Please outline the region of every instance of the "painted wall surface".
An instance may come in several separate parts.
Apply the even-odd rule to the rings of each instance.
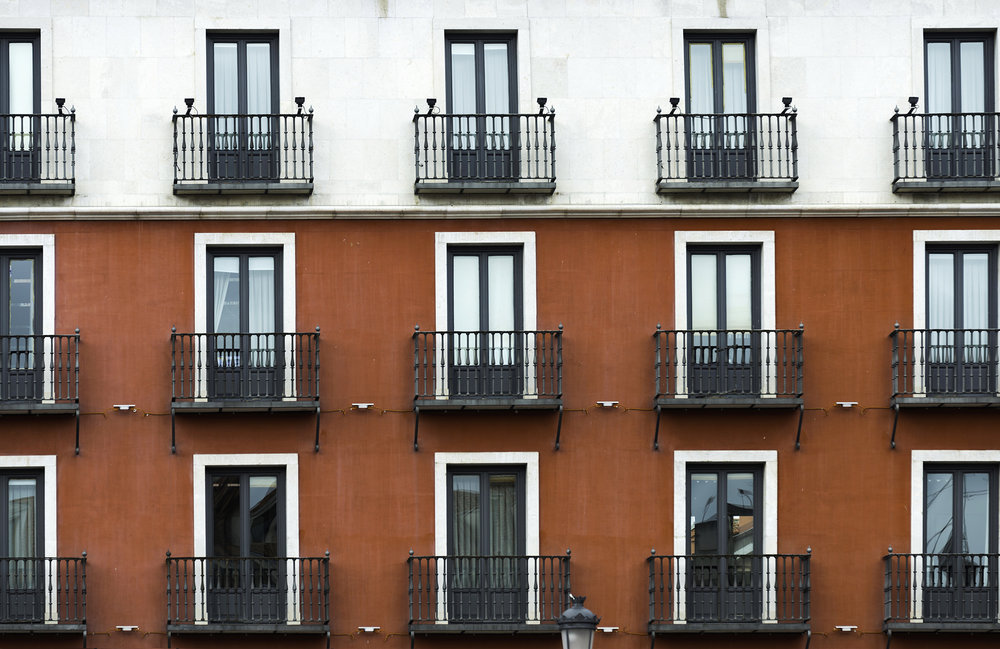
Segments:
[[[74,457],[71,418],[2,417],[3,455],[56,454],[59,492],[58,551],[62,557],[88,552],[88,647],[165,647],[164,556],[193,553],[192,474],[193,454],[294,453],[299,461],[300,547],[304,557],[330,552],[333,646],[360,643],[407,647],[407,556],[434,551],[434,453],[518,451],[539,453],[540,552],[548,555],[572,549],[572,591],[589,595],[587,604],[620,633],[598,636],[599,647],[645,648],[648,592],[645,558],[651,549],[670,554],[673,525],[673,452],[677,450],[775,450],[778,458],[778,552],[812,552],[812,641],[819,646],[882,646],[882,557],[888,548],[910,551],[910,456],[912,449],[996,448],[994,413],[963,410],[901,415],[895,451],[888,446],[891,428],[889,333],[896,321],[907,327],[913,310],[913,229],[973,230],[991,227],[991,219],[887,219],[549,220],[280,221],[90,221],[3,224],[2,233],[54,233],[56,242],[56,330],[81,329],[81,454]],[[433,256],[435,232],[534,231],[537,240],[538,324],[542,329],[564,325],[564,413],[560,450],[555,451],[555,414],[423,413],[419,452],[412,450],[412,334],[414,323],[428,329],[434,318]],[[314,419],[309,415],[178,415],[176,455],[170,453],[170,327],[187,332],[193,325],[193,255],[195,232],[293,232],[296,242],[297,330],[321,329],[321,450],[313,453]],[[654,328],[673,319],[673,244],[675,230],[734,230],[747,228],[775,232],[777,327],[804,327],[806,388],[801,450],[794,450],[797,416],[793,411],[702,411],[662,415],[659,451],[653,451]],[[176,638],[177,646],[321,646],[321,639]],[[732,641],[759,646],[801,646],[802,637],[720,638],[661,637],[669,646],[704,647]],[[558,639],[500,637],[485,645],[554,647]],[[466,645],[462,639],[416,638],[421,646]],[[4,637],[3,647],[36,647],[38,639]],[[862,635],[846,637],[833,630],[836,624],[857,624]],[[381,637],[356,637],[360,625],[381,625]],[[903,647],[941,646],[930,640],[896,638]],[[139,624],[140,631],[129,636],[113,629],[118,624]],[[598,409],[596,400],[619,400],[618,409]],[[373,411],[351,410],[352,402],[375,402]],[[135,403],[135,412],[114,411],[115,403]],[[962,638],[970,646],[987,646],[989,641]],[[834,405],[846,400],[859,402],[849,410]]]
[[[552,197],[479,198],[482,203],[552,205],[712,203],[714,199],[657,197],[654,115],[672,97],[684,97],[683,38],[687,30],[730,30],[755,34],[757,111],[779,112],[782,97],[791,96],[798,111],[800,189],[791,195],[726,198],[727,203],[817,206],[839,203],[907,205],[937,202],[938,198],[892,195],[891,114],[912,95],[924,96],[923,31],[929,29],[996,29],[994,3],[971,0],[902,0],[895,2],[844,2],[801,0],[358,0],[350,2],[271,0],[218,0],[210,2],[21,0],[0,6],[1,29],[38,29],[41,35],[41,94],[43,111],[54,111],[54,97],[64,97],[77,111],[77,194],[71,199],[5,199],[5,206],[115,207],[204,205],[207,201],[172,196],[172,110],[193,96],[197,111],[206,112],[206,32],[217,30],[274,31],[279,35],[280,110],[294,113],[296,95],[315,109],[315,193],[309,198],[251,200],[268,206],[288,202],[299,207],[448,205],[453,199],[414,196],[413,110],[432,96],[445,103],[444,33],[451,30],[496,30],[517,32],[520,111],[536,112],[535,97],[545,97],[556,110],[558,191]],[[245,205],[245,197],[210,201],[214,205]]]

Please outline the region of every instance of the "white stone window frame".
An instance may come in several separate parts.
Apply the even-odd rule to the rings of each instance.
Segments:
[[[209,270],[207,266],[207,248],[277,248],[281,250],[282,333],[288,334],[296,332],[296,259],[295,234],[282,232],[262,232],[258,233],[194,233],[194,334],[208,334],[207,295],[207,279]],[[195,396],[195,401],[208,401],[208,374],[209,363],[207,346],[203,345],[199,351],[198,372],[195,382],[198,392]],[[294,372],[284,372],[283,395],[295,395]],[[294,350],[291,345],[284,345],[284,367],[292,367]],[[295,400],[295,396],[285,396],[282,400]]]
[[[53,336],[55,332],[55,234],[0,234],[0,249],[35,249],[41,252],[42,295],[41,302],[42,315],[41,332],[42,336]],[[43,360],[43,402],[51,403],[53,399],[53,344],[43,344],[44,351]]]
[[[923,554],[924,542],[924,473],[926,464],[947,464],[980,465],[993,468],[1000,466],[1000,450],[912,450],[911,457],[910,554]],[[914,565],[911,572],[913,583],[913,593],[910,610],[911,622],[923,622],[922,603],[922,584],[923,572],[920,565]]]
[[[434,470],[435,556],[444,556],[448,555],[448,509],[447,504],[448,486],[447,475],[449,467],[468,465],[510,466],[523,467],[525,472],[525,556],[539,556],[540,534],[539,483],[539,456],[537,452],[479,452],[457,453],[437,452],[434,456]],[[447,593],[444,562],[438,565],[438,583],[436,619],[438,624],[447,624]],[[538,612],[537,594],[529,589],[527,603],[529,618],[524,621],[528,624],[537,624],[541,622],[537,616],[531,619],[531,612]],[[527,584],[535,583],[535,566],[528,562]]]
[[[675,319],[675,329],[680,332],[688,330],[688,259],[689,247],[703,245],[760,246],[760,330],[776,330],[775,241],[774,231],[676,231],[674,235]],[[760,363],[762,385],[777,385],[777,364],[767,364],[766,358],[775,358],[777,353],[777,340],[767,336],[761,336]],[[677,362],[675,381],[677,398],[687,398],[687,381],[688,369],[685,363]],[[676,339],[676,349],[671,351],[676,359],[687,358],[687,341],[685,335],[679,333]],[[775,398],[777,394],[761,394],[762,398]]]
[[[0,456],[0,470],[41,469],[43,473],[43,558],[58,558],[57,521],[58,523],[56,455],[26,455],[24,456]],[[43,623],[56,625],[59,621],[59,594],[56,588],[49,588],[58,578],[53,569],[53,565],[46,561],[44,565],[44,610]]]
[[[677,556],[688,556],[690,550],[687,517],[687,486],[688,464],[702,465],[751,464],[763,466],[762,502],[763,510],[762,535],[762,554],[777,554],[778,479],[776,450],[729,450],[707,451],[703,450],[681,451],[674,451],[674,507],[673,554]],[[763,578],[762,594],[764,605],[761,618],[767,623],[777,623],[776,598],[776,579],[773,573]],[[684,574],[678,578],[677,603],[678,623],[686,623],[686,599]]]
[[[913,330],[927,329],[926,299],[926,261],[927,247],[937,244],[971,244],[975,245],[990,244],[1000,247],[1000,230],[913,230]],[[924,381],[924,367],[916,362],[913,367],[913,397],[926,397]],[[995,278],[998,294],[998,303],[1000,303],[1000,277]]]
[[[208,469],[224,467],[242,468],[265,467],[284,468],[285,514],[285,557],[296,558],[300,556],[299,533],[299,520],[298,455],[293,453],[263,453],[259,454],[194,454],[193,459],[193,557],[198,558],[207,558],[207,517],[208,499],[206,477]],[[204,625],[209,623],[204,589],[195,587],[194,596],[195,624]],[[301,609],[293,597],[288,597],[286,603],[286,624],[293,625],[301,623]],[[204,566],[203,562],[196,562],[194,567],[193,584],[205,584]],[[287,593],[297,593],[295,578],[298,573],[294,570],[286,570]]]
[[[522,280],[522,325],[524,331],[535,331],[537,326],[536,283],[536,237],[533,231],[513,232],[435,232],[435,327],[438,332],[448,331],[449,324],[448,315],[449,294],[448,287],[448,253],[451,246],[521,246]],[[534,357],[533,350],[534,341],[525,336],[524,364],[524,398],[537,398],[536,367],[528,360]],[[448,399],[449,393],[447,372],[436,372],[434,384],[434,394],[437,399]],[[446,335],[439,341],[443,346],[439,352],[446,359],[450,352]]]

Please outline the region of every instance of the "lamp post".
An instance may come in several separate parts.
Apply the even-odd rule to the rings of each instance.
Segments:
[[[570,595],[572,606],[561,614],[557,621],[561,632],[563,649],[591,649],[596,628],[601,619],[583,605],[586,598],[582,596],[576,597]]]

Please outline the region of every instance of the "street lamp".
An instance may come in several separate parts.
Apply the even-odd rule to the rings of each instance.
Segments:
[[[583,606],[585,596],[575,597],[570,594],[572,606],[561,614],[557,621],[561,632],[563,649],[591,649],[595,630],[600,620],[593,612]]]

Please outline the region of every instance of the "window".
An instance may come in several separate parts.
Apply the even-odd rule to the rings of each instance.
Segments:
[[[942,394],[991,394],[996,392],[997,268],[996,246],[966,245],[962,246],[935,246],[927,249],[927,322],[926,379],[928,392]]]
[[[44,481],[42,470],[0,470],[0,520],[4,521],[0,536],[0,614],[1,622],[42,622],[44,617],[44,570],[42,558],[44,514],[42,510]]]
[[[210,168],[211,177],[217,180],[275,180],[278,176],[277,134],[278,92],[278,34],[209,33],[207,47],[208,110],[210,114],[233,116],[215,118],[211,125],[210,138],[212,142]]]
[[[193,606],[184,604],[194,623],[293,623],[305,616],[300,603],[288,593],[297,593],[295,558],[299,556],[298,458],[296,454],[247,454],[197,455],[193,456],[194,557],[205,557],[194,562],[195,584],[205,584],[193,589]],[[275,561],[287,556],[290,561]]]
[[[994,151],[996,144],[993,137],[994,128],[992,114],[994,101],[993,35],[984,33],[951,33],[927,32],[924,40],[927,125],[927,176],[937,179],[983,177],[991,177],[995,174]]]
[[[731,465],[688,465],[688,488],[689,554],[687,604],[688,619],[692,621],[748,621],[761,619],[763,590],[762,531],[760,527],[762,468],[758,465],[737,466]]]
[[[284,467],[224,468],[210,468],[207,477],[207,501],[211,503],[206,524],[209,551],[207,599],[209,622],[281,622],[285,616],[285,562],[279,559],[284,556],[285,525],[284,516]]]
[[[515,465],[491,467],[456,465],[448,467],[448,567],[447,601],[449,610],[448,619],[455,622],[524,621],[527,612],[528,572],[524,532],[525,468]]]
[[[685,33],[685,85],[687,100],[686,134],[688,138],[688,179],[708,180],[746,179],[755,177],[753,151],[753,123],[748,114],[755,112],[754,49],[753,35]]]
[[[752,622],[778,619],[776,583],[785,581],[784,567],[769,563],[763,556],[777,554],[777,451],[674,451],[674,554],[689,560],[678,587],[678,619],[693,622]],[[726,503],[726,512],[720,512],[719,503]]]
[[[41,252],[36,249],[0,249],[0,264],[8,281],[0,283],[0,304],[3,310],[0,320],[0,400],[36,400],[42,398],[42,347],[40,338],[42,318]]]
[[[450,124],[449,177],[454,180],[498,180],[518,178],[517,139],[517,120],[509,115],[517,112],[516,34],[473,34],[448,32],[445,37],[446,56],[445,73],[448,112],[452,115]]]
[[[452,246],[448,248],[449,328],[452,332],[452,365],[449,380],[449,391],[451,395],[494,396],[522,395],[524,391],[523,361],[524,347],[522,324],[523,311],[521,298],[522,286],[521,249],[514,247],[476,247]]]
[[[679,339],[673,352],[681,361],[676,366],[677,395],[747,395],[774,396],[778,393],[778,368],[779,338],[769,335],[762,341],[760,332],[775,332],[774,232],[770,231],[676,231],[675,235],[674,262],[675,284],[675,329],[690,332],[690,336]]]
[[[246,249],[214,248],[207,251],[211,274],[206,292],[209,296],[207,307],[210,316],[212,348],[209,353],[215,360],[211,388],[215,397],[280,396],[283,334],[275,328],[281,320],[281,251],[272,249]]]
[[[760,392],[760,271],[760,252],[758,247],[688,247],[689,281],[688,287],[690,344],[687,356],[689,360],[689,392],[693,394],[755,394]]]
[[[0,157],[0,178],[10,181],[30,181],[38,178],[40,173],[39,140],[33,135],[40,131],[39,117],[40,107],[40,69],[39,36],[37,32],[0,32],[0,113],[6,114],[6,119],[1,122],[4,132],[0,138],[3,153]]]

